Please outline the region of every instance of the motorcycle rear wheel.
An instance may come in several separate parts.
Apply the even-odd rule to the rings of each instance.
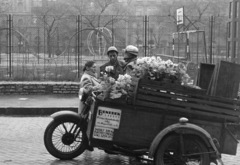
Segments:
[[[75,129],[79,130],[81,128],[76,126],[78,122],[79,124],[79,120],[71,118],[62,118],[64,119],[57,120],[53,120],[47,127],[44,134],[44,142],[45,146],[49,153],[55,157],[63,160],[67,160],[72,159],[78,156],[84,152],[88,145],[88,141],[87,138],[86,133],[81,130],[76,139],[74,139],[74,137],[76,133],[73,133],[74,128]]]
[[[208,151],[206,146],[202,140],[197,137],[189,135],[184,136],[183,139],[183,146],[181,146],[181,142],[180,137],[179,135],[173,135],[168,137],[164,140],[161,143],[158,147],[154,158],[155,164],[153,165],[210,165],[210,161]],[[182,149],[184,149],[184,153],[182,153]]]

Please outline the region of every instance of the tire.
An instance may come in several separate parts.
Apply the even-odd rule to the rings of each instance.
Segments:
[[[209,154],[205,153],[206,154],[197,154],[199,153],[208,152],[208,151],[205,145],[202,141],[202,140],[196,137],[197,136],[185,135],[183,137],[184,149],[184,153],[185,155],[190,154],[196,154],[194,155],[183,156],[181,151],[180,142],[180,136],[178,135],[173,135],[168,137],[167,137],[162,141],[158,147],[154,157],[154,161],[155,165],[210,165]]]
[[[53,120],[47,127],[44,134],[44,143],[47,150],[51,155],[55,157],[63,160],[67,160],[72,159],[78,156],[84,152],[88,145],[88,141],[87,138],[86,133],[81,130],[79,134],[75,140],[73,137],[74,136],[73,132],[74,128],[70,133],[70,131],[72,127],[76,128],[77,123],[79,123],[79,120],[72,118],[63,118],[59,120]],[[81,128],[79,127],[78,126],[77,130]],[[66,131],[64,128],[65,125]]]

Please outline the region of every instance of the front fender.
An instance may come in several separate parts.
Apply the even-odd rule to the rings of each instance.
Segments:
[[[81,118],[79,114],[75,112],[71,111],[64,110],[66,111],[60,111],[55,113],[51,115],[50,115],[54,120],[58,120],[64,117],[69,117],[76,118],[78,120],[82,119]]]
[[[174,124],[169,126],[164,129],[156,136],[151,144],[148,157],[153,158],[157,148],[159,144],[165,136],[172,132],[180,132],[184,134],[195,134],[197,135],[206,142],[209,143],[206,145],[210,145],[216,153],[218,157],[220,154],[215,145],[210,134],[202,128],[196,125],[188,123],[183,124],[177,123],[179,124]],[[188,131],[183,131],[186,130]]]

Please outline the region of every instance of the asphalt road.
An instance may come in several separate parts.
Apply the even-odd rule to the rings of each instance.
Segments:
[[[85,151],[84,154],[71,161],[62,161],[55,158],[48,153],[44,146],[43,141],[43,136],[45,128],[52,119],[49,117],[8,117],[0,116],[0,165],[141,165],[152,164],[147,162],[142,162],[133,158],[131,158],[119,155],[110,155],[100,150],[96,149],[92,152]],[[238,147],[238,154],[235,156],[226,155],[222,155],[225,165],[239,165],[240,159],[240,147]]]

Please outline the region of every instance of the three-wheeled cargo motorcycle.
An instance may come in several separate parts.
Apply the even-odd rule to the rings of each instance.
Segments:
[[[240,102],[235,100],[215,97],[205,95],[203,90],[192,89],[182,86],[175,86],[163,84],[159,82],[150,82],[149,80],[137,79],[134,86],[128,97],[124,97],[117,99],[107,99],[103,100],[93,93],[85,100],[85,106],[80,114],[70,111],[62,111],[52,114],[53,121],[47,126],[44,136],[44,143],[49,153],[55,157],[63,160],[72,159],[80,155],[86,150],[91,150],[94,148],[98,148],[110,154],[118,154],[139,157],[146,157],[157,165],[170,165],[174,164],[179,165],[191,164],[208,165],[212,162],[223,165],[221,158],[221,153],[233,155],[236,155],[238,142],[234,135],[236,133],[234,128],[239,122],[240,111],[239,110]]]

